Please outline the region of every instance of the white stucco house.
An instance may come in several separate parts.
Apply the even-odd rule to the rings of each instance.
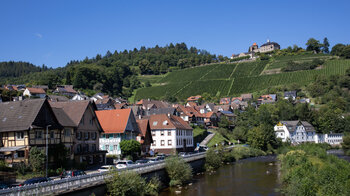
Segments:
[[[333,145],[339,145],[343,140],[342,141],[343,134],[339,133],[321,134],[317,134],[314,127],[309,123],[305,121],[281,121],[276,125],[274,126],[274,130],[277,138],[281,138],[283,142],[287,142],[288,141],[292,143],[293,144],[298,144],[306,142],[323,143],[327,143]]]
[[[194,147],[193,140],[193,130],[191,126],[180,117],[172,115],[163,114],[154,115],[150,116],[150,124],[153,141],[151,148],[154,152],[158,152],[163,153],[170,154],[181,151],[193,151]]]
[[[40,88],[26,88],[23,93],[23,96],[33,97],[44,98],[46,97],[46,93],[44,89]]]

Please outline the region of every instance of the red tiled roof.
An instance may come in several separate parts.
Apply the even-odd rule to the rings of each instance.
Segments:
[[[96,111],[96,114],[104,132],[107,133],[124,133],[125,130],[130,116],[131,110],[132,109],[116,109],[114,110],[106,110]]]
[[[139,127],[140,132],[142,136],[145,136],[147,131],[147,128],[149,121],[148,119],[138,119],[140,120],[136,120]]]
[[[187,101],[196,101],[202,97],[199,95],[195,96],[192,96],[187,99]]]
[[[169,116],[165,114],[157,114],[159,115],[154,115],[150,116],[150,125],[151,129],[176,129],[193,130],[191,126],[182,119],[180,117],[172,115]]]
[[[190,107],[194,107],[197,106],[197,103],[193,102],[189,102],[187,103]]]
[[[234,97],[233,96],[232,101],[237,100],[242,101],[242,97]]]
[[[47,93],[43,90],[45,89],[40,88],[27,88],[31,94],[44,94]]]

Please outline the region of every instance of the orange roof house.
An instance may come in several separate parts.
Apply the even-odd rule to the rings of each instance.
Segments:
[[[107,150],[107,154],[112,155],[119,155],[122,153],[119,145],[122,140],[128,140],[132,139],[136,140],[136,136],[140,133],[138,125],[131,109],[116,109],[112,110],[104,110],[96,111],[96,114],[99,121],[104,132],[100,138],[100,149]]]
[[[96,114],[104,132],[107,133],[119,133],[132,132],[139,133],[139,130],[135,119],[133,113],[131,109],[116,109],[114,110],[106,110],[96,111]]]

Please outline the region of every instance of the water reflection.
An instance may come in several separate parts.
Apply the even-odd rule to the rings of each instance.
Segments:
[[[278,175],[277,166],[275,162],[275,157],[270,156],[268,157],[262,157],[243,160],[232,164],[223,166],[214,173],[211,174],[207,173],[199,175],[195,175],[193,184],[183,187],[182,189],[176,188],[169,188],[163,191],[160,195],[163,196],[167,195],[188,196],[212,196],[245,195],[268,195],[270,196],[281,195],[274,190],[278,187],[278,181],[277,177]],[[176,194],[180,189],[181,193]]]

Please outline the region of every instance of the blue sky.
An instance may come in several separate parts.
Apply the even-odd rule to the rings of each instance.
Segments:
[[[181,0],[173,1],[167,0],[129,1],[49,0],[42,1],[14,0],[1,0],[0,5],[0,61],[27,61],[37,65],[45,64],[50,67],[61,67],[71,60],[83,60],[86,56],[91,57],[111,51],[137,48],[141,46],[152,47],[156,45],[163,46],[169,43],[185,42],[189,46],[207,50],[212,53],[228,56],[234,53],[246,52],[251,44],[255,42],[259,45],[263,44],[267,39],[278,42],[282,48],[295,44],[304,47],[308,38],[313,37],[322,41],[325,36],[329,39],[331,46],[337,43],[349,43],[350,27],[349,23],[350,15],[350,1],[300,0],[252,1],[229,1]]]

